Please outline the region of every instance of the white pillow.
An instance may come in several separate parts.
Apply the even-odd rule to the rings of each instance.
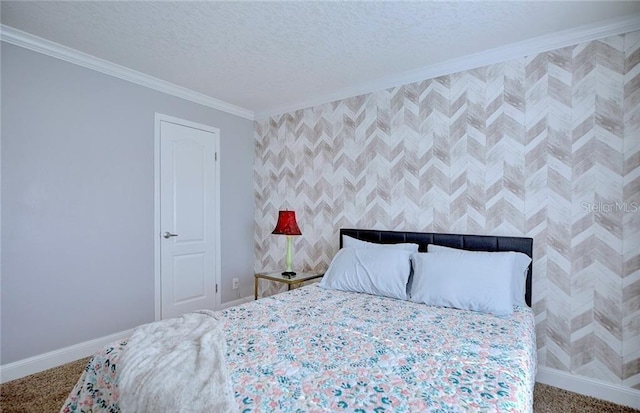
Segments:
[[[347,247],[339,250],[332,261],[319,284],[320,287],[344,291],[358,292],[406,300],[407,296],[406,288],[411,268],[410,266],[411,252],[396,248],[371,248],[359,249]]]
[[[423,253],[413,254],[414,277],[411,293],[411,301],[437,306],[448,307],[494,314],[500,316],[512,315],[513,311],[513,305],[511,289],[512,277],[513,255],[495,254],[467,254],[463,252],[456,253]]]
[[[531,258],[524,253],[507,251],[501,252],[472,251],[448,247],[431,244],[427,245],[427,252],[431,253],[436,252],[450,253],[455,252],[478,254],[515,254],[516,257],[514,261],[512,287],[512,298],[514,305],[526,307],[527,306],[525,298],[526,290],[526,280],[528,273],[528,268],[531,262]]]
[[[346,235],[342,235],[343,243],[343,247],[358,248],[393,248],[402,249],[411,252],[417,253],[418,251],[419,245],[414,243],[407,243],[385,244],[376,243],[359,240],[352,237]]]

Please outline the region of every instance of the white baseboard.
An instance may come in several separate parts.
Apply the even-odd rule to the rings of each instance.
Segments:
[[[14,362],[4,365],[0,365],[0,383],[3,383],[30,375],[77,360],[92,355],[106,344],[131,335],[133,329],[128,330],[84,342]],[[225,309],[255,300],[253,296],[248,296],[222,304],[220,309]]]
[[[537,382],[549,385],[580,394],[593,397],[614,403],[635,408],[640,410],[640,390],[636,390],[629,388],[597,380],[582,376],[575,375],[548,367],[540,366],[536,378]]]
[[[254,301],[254,296],[247,296],[229,302],[223,303],[221,304],[220,309],[221,310],[222,310],[235,306],[243,304],[247,302]]]
[[[87,341],[63,348],[0,366],[0,384],[30,375],[80,359],[86,357],[90,356],[106,344],[131,335],[132,330],[128,330]]]

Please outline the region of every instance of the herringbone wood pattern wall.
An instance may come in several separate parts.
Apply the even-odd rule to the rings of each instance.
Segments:
[[[256,271],[283,267],[285,239],[271,234],[279,209],[295,209],[303,235],[294,240],[294,265],[298,269],[325,270],[338,247],[338,228],[345,227],[530,236],[534,238],[534,303],[540,364],[616,384],[640,389],[640,31],[398,87],[277,116],[256,122],[255,194],[256,198]]]

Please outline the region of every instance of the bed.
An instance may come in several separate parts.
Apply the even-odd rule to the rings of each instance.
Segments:
[[[365,412],[411,412],[424,411],[441,412],[484,411],[523,412],[532,411],[536,360],[534,317],[530,307],[532,268],[529,264],[525,271],[525,305],[515,305],[510,316],[496,316],[479,312],[442,307],[383,296],[328,289],[315,284],[214,313],[226,335],[225,359],[235,404],[230,411],[255,412],[279,411],[292,412],[348,411]],[[106,345],[94,355],[60,412],[120,412],[121,381],[119,377],[121,357],[127,350],[128,338]],[[379,244],[417,243],[420,253],[426,252],[429,244],[474,251],[506,252],[513,251],[532,256],[532,242],[530,238],[349,229],[340,229],[340,247],[346,237]]]

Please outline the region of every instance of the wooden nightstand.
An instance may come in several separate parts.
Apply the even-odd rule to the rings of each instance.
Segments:
[[[268,280],[287,284],[287,289],[290,290],[297,287],[299,284],[315,279],[320,278],[324,275],[323,273],[305,272],[297,272],[296,276],[292,278],[289,278],[282,275],[282,270],[277,272],[265,273],[256,273],[254,281],[254,296],[257,301],[258,297],[258,283],[260,278]]]

